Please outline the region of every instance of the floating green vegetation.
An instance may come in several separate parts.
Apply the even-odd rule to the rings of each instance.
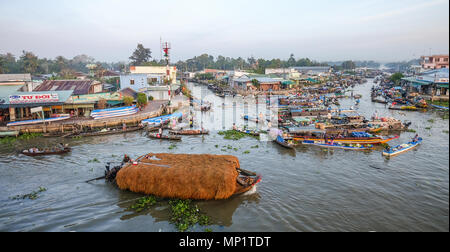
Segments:
[[[449,112],[447,111],[445,112],[441,115],[442,120],[443,119],[444,120],[448,120],[449,118]]]
[[[149,196],[143,197],[137,200],[134,204],[129,207],[129,210],[133,210],[137,212],[140,212],[149,208],[150,207],[155,205],[158,201],[156,197],[151,195]]]
[[[18,140],[14,137],[11,137],[7,136],[9,137],[0,138],[0,144],[11,144],[15,142],[16,141]]]
[[[34,199],[38,198],[38,194],[42,192],[47,191],[47,189],[43,187],[39,187],[39,189],[28,194],[21,195],[17,195],[13,197],[10,198],[14,200],[24,199],[29,198],[27,199],[36,200]]]
[[[39,137],[43,136],[42,135],[42,133],[26,133],[24,134],[23,134],[17,137],[18,140],[27,140]]]
[[[428,122],[430,123],[434,123],[434,119],[429,119]]]
[[[431,127],[425,127],[426,130],[431,130]]]
[[[259,148],[259,145],[254,145],[256,146],[251,146],[251,148],[256,149],[254,148]]]
[[[229,130],[227,131],[221,131],[217,134],[224,136],[224,139],[231,140],[239,140],[246,137],[251,137],[258,138],[249,134],[244,133],[233,130]]]
[[[17,136],[19,137],[15,137],[7,136],[9,137],[0,138],[0,143],[3,144],[11,144],[17,141],[18,140],[27,140],[42,136],[42,133],[26,133],[24,134]]]
[[[215,148],[218,148],[219,146],[220,145],[215,145]]]
[[[175,144],[171,144],[168,149],[171,150],[176,148],[177,146]]]
[[[100,163],[100,161],[96,158],[93,159],[88,161],[88,163]]]
[[[449,131],[447,130],[443,130],[443,133],[449,134]]]
[[[234,151],[238,151],[238,148],[233,148]]]
[[[204,232],[212,232],[212,229],[210,228],[206,228],[205,227]]]
[[[205,226],[210,224],[210,219],[208,216],[201,213],[197,205],[194,205],[191,200],[182,200],[179,199],[175,200],[170,200],[169,203],[171,212],[170,221],[171,223],[175,224],[176,228],[181,232],[185,232],[191,227],[197,224],[201,226]]]
[[[416,133],[416,130],[412,129],[407,129],[406,132]]]
[[[244,154],[250,154],[250,151],[247,150],[242,153]]]
[[[435,105],[446,107],[449,107],[449,101],[433,101],[431,102],[434,106]]]

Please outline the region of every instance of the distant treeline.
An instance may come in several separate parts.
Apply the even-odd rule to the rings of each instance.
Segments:
[[[114,63],[98,62],[93,58],[83,54],[76,56],[71,59],[68,59],[62,56],[59,56],[54,59],[40,58],[31,52],[23,51],[21,56],[17,57],[11,53],[0,54],[0,74],[17,73],[30,73],[34,75],[45,74],[50,74],[57,73],[55,74],[65,75],[65,77],[70,77],[76,72],[89,73],[88,64],[94,64],[98,66],[94,70],[98,71],[106,69],[120,71],[125,69],[126,63],[122,62]]]
[[[206,69],[231,70],[251,70],[257,73],[264,73],[266,68],[285,68],[299,66],[328,66],[328,64],[314,61],[307,58],[296,59],[292,53],[288,60],[276,59],[268,60],[260,58],[259,60],[252,57],[246,59],[240,58],[242,57],[235,58],[219,56],[216,59],[213,55],[203,54],[184,61],[178,61],[176,64],[178,70],[191,72],[200,71]]]
[[[331,66],[336,70],[346,70],[361,67],[378,68],[381,64],[374,61],[351,61],[319,62],[305,58],[296,59],[292,53],[287,60],[281,59],[276,59],[268,60],[260,58],[256,59],[252,57],[245,59],[240,57],[234,58],[221,56],[215,57],[207,54],[203,54],[184,61],[178,61],[175,65],[179,71],[185,71],[194,72],[206,69],[233,70],[245,70],[257,73],[264,74],[266,68],[281,68],[311,66]],[[21,56],[17,57],[10,53],[0,54],[0,74],[11,73],[49,74],[56,73],[61,78],[69,78],[73,77],[75,72],[79,72],[88,73],[87,64],[93,64],[97,66],[93,71],[99,71],[110,70],[122,72],[126,72],[131,63],[125,62],[115,62],[111,63],[95,61],[92,57],[82,54],[69,59],[59,56],[54,59],[40,58],[31,52],[23,51]],[[151,60],[151,51],[139,44],[138,47],[130,58],[132,60],[131,65],[157,65],[162,66],[166,64],[163,60],[157,61],[155,59]],[[406,62],[396,62],[384,64],[386,67],[394,69],[398,71],[405,71],[409,66],[419,64],[420,60],[417,59]]]

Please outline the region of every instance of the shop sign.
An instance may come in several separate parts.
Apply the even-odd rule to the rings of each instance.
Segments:
[[[43,103],[48,103],[57,102],[59,101],[59,97],[57,93],[51,93],[47,94],[31,94],[15,95],[11,95],[9,96],[9,100],[10,104],[22,104]]]

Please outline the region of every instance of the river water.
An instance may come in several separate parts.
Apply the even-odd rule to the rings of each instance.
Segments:
[[[412,121],[411,128],[424,138],[423,144],[414,150],[390,159],[383,158],[379,149],[369,152],[357,152],[342,150],[325,150],[311,146],[307,147],[300,146],[294,151],[284,149],[263,137],[259,140],[252,138],[245,138],[238,141],[224,140],[216,131],[231,128],[234,121],[238,126],[246,123],[240,118],[242,114],[266,114],[267,108],[265,100],[257,102],[239,97],[220,98],[211,93],[206,87],[190,84],[194,96],[213,102],[213,110],[204,114],[194,110],[196,125],[212,130],[209,136],[187,136],[173,148],[169,149],[172,143],[147,138],[144,132],[66,140],[73,148],[71,153],[61,156],[32,157],[16,154],[19,150],[35,146],[52,146],[58,139],[42,138],[0,145],[0,231],[177,231],[169,221],[168,203],[164,202],[149,210],[138,213],[126,210],[141,195],[121,190],[101,180],[89,183],[83,181],[103,175],[105,162],[120,161],[123,153],[135,157],[148,153],[195,153],[228,154],[238,156],[242,168],[260,173],[263,179],[254,192],[219,201],[196,201],[200,209],[211,217],[213,224],[207,227],[215,232],[226,231],[394,231],[449,231],[449,121],[441,118],[438,112],[403,112],[387,110],[383,104],[370,103],[371,80],[366,84],[355,87],[354,93],[363,94],[358,112],[370,117],[376,109],[383,116],[392,116],[399,119]],[[36,191],[41,186],[48,190],[39,193],[37,199],[12,199],[12,197]],[[403,133],[391,145],[407,142],[415,133]],[[341,101],[342,107],[348,109],[355,101],[349,98]],[[193,227],[191,231],[203,231],[205,227]]]

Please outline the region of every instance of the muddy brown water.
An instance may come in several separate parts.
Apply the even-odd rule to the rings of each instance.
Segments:
[[[441,119],[439,112],[408,112],[390,111],[382,104],[370,103],[370,82],[356,87],[354,93],[362,94],[361,103],[358,107],[359,112],[370,117],[376,109],[382,116],[393,116],[399,119],[412,121],[411,128],[425,139],[421,146],[400,156],[389,159],[383,158],[379,149],[368,152],[357,152],[342,150],[326,150],[312,146],[304,147],[300,146],[293,151],[281,147],[267,140],[265,135],[261,140],[245,138],[238,141],[224,140],[216,131],[231,127],[234,121],[238,126],[247,123],[240,118],[245,113],[257,115],[267,108],[266,103],[235,97],[220,98],[211,93],[205,86],[189,84],[195,96],[201,97],[214,103],[212,111],[205,113],[194,111],[197,126],[212,130],[209,136],[183,136],[183,140],[170,149],[171,142],[148,139],[143,132],[66,140],[73,148],[72,152],[61,156],[29,157],[17,154],[18,150],[36,146],[49,146],[60,140],[48,138],[26,140],[0,146],[0,231],[177,231],[169,221],[169,212],[167,200],[141,214],[126,210],[141,195],[121,190],[103,181],[83,182],[89,179],[103,175],[105,162],[118,162],[125,153],[134,157],[150,152],[231,154],[238,157],[242,167],[262,175],[262,180],[254,192],[219,201],[196,201],[200,209],[212,218],[213,224],[207,227],[215,232],[220,231],[449,231],[449,121]],[[48,190],[39,194],[37,199],[14,200],[10,197],[37,191],[41,185]],[[390,145],[406,142],[415,134],[406,132]],[[347,108],[354,104],[354,99],[343,99],[342,108]],[[191,231],[202,231],[205,227],[195,226]],[[256,126],[250,122],[249,127]]]

